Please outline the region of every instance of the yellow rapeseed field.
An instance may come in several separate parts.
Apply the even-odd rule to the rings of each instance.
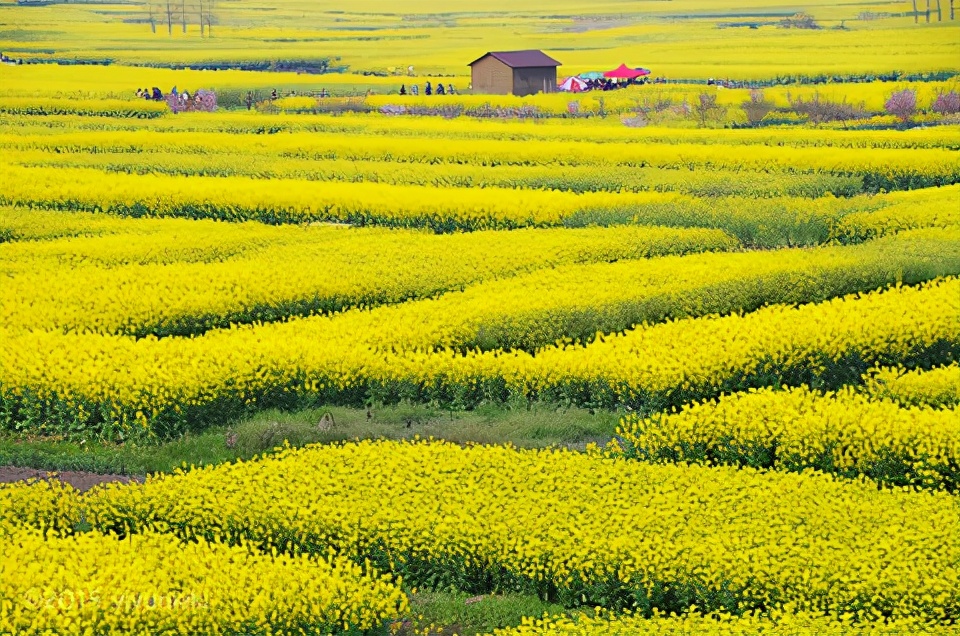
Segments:
[[[832,636],[957,635],[960,628],[960,31],[952,2],[789,3],[784,0],[675,0],[665,3],[500,0],[448,7],[432,1],[199,0],[129,4],[0,0],[0,477],[13,480],[35,468],[131,470],[129,456],[173,466],[184,452],[205,465],[79,491],[54,476],[0,487],[0,634],[98,636],[129,634],[425,636],[429,633],[499,636]],[[625,65],[650,69],[645,82],[614,90],[520,96],[482,94],[467,65],[489,51],[539,49],[561,61],[557,78]],[[501,436],[511,421],[541,431],[575,413],[569,447],[521,451],[508,444],[365,440],[291,448],[281,419],[309,439],[346,439],[365,412],[369,430],[389,430],[382,413],[441,413],[423,431],[490,419]],[[215,102],[173,100],[174,88]],[[206,457],[245,457],[255,458],[212,466]]]

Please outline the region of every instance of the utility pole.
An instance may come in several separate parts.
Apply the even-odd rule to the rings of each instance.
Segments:
[[[913,12],[915,20],[915,24],[917,24],[919,20],[918,19],[918,13],[917,0],[913,0]]]
[[[181,0],[181,6],[180,4],[181,11],[181,15],[182,31],[184,34],[187,32],[187,28],[185,12],[186,0]]]
[[[152,33],[156,34],[156,24],[155,20],[152,0],[148,0],[149,17],[151,28]]]
[[[166,10],[168,29],[168,35],[172,36],[172,14],[173,8],[170,0],[166,0]]]
[[[930,23],[931,8],[930,7],[930,0],[926,0],[926,23]]]
[[[936,6],[938,17],[938,22],[942,22],[942,15],[941,0],[936,0],[937,4],[937,8]]]
[[[199,17],[200,33],[202,38],[204,35],[204,23],[203,4],[203,0],[199,0]]]

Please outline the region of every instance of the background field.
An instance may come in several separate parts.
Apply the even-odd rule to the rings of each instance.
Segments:
[[[898,77],[953,73],[960,47],[947,5],[927,23],[925,13],[915,25],[911,2],[804,5],[748,1],[731,8],[709,2],[626,2],[525,4],[510,3],[440,9],[432,2],[393,3],[375,2],[352,3],[348,8],[329,2],[197,2],[184,2],[167,29],[166,6],[160,3],[102,4],[77,3],[24,7],[0,3],[0,50],[25,61],[104,62],[174,68],[191,65],[197,68],[261,68],[296,71],[337,70],[338,74],[320,77],[290,73],[265,77],[223,73],[162,73],[140,70],[129,74],[132,86],[175,85],[224,89],[228,87],[305,89],[322,87],[335,92],[396,91],[405,76],[446,76],[463,91],[469,82],[467,64],[488,50],[542,48],[557,56],[567,74],[612,68],[622,62],[649,67],[657,76],[675,79],[785,80],[789,78]],[[90,69],[76,69],[80,75],[61,75],[29,83],[32,90],[128,91]],[[779,22],[800,10],[808,12],[822,29],[778,28]],[[204,15],[204,36],[200,31],[200,15]],[[150,30],[151,10],[157,31]]]

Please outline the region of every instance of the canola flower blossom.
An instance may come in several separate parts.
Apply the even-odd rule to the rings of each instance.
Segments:
[[[910,619],[891,621],[858,622],[853,614],[838,618],[799,613],[775,613],[773,617],[756,614],[737,616],[726,614],[700,615],[695,613],[647,618],[636,615],[617,615],[601,612],[570,617],[526,617],[518,627],[496,630],[492,636],[636,636],[641,634],[645,636],[852,636],[948,636],[957,634],[957,628]]]
[[[894,367],[873,369],[865,377],[864,391],[871,396],[891,399],[905,406],[930,406],[950,409],[960,405],[960,364],[955,363],[927,370],[922,369],[910,370]]]
[[[795,471],[811,468],[848,477],[866,476],[887,485],[956,489],[960,486],[960,473],[955,469],[960,460],[960,412],[955,408],[903,407],[889,399],[869,399],[850,388],[826,395],[805,388],[781,390],[765,389],[722,396],[718,400],[684,406],[681,410],[647,417],[627,416],[618,427],[619,454],[646,461],[741,465]]]
[[[0,529],[7,526],[11,527],[32,528],[53,535],[70,534],[82,519],[82,507],[75,488],[56,479],[44,479],[26,483],[0,483]]]
[[[262,634],[288,635],[365,633],[382,628],[408,610],[408,600],[402,591],[386,577],[364,574],[359,566],[340,559],[259,554],[243,546],[231,546],[203,541],[179,542],[175,537],[150,533],[134,535],[120,539],[95,532],[59,537],[0,525],[0,632],[21,636],[107,634],[147,635],[185,633],[198,636]]]

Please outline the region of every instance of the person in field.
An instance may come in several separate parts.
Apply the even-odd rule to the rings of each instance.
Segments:
[[[402,84],[400,88],[399,93],[401,95],[406,95],[407,93],[405,85]]]
[[[428,80],[425,85],[424,93],[428,96],[432,95],[432,88],[431,84]]]
[[[436,92],[437,95],[444,95],[445,93],[444,87],[442,83],[438,83],[437,85]]]
[[[418,96],[419,94],[419,88],[417,84],[412,85],[412,95],[414,96]]]

